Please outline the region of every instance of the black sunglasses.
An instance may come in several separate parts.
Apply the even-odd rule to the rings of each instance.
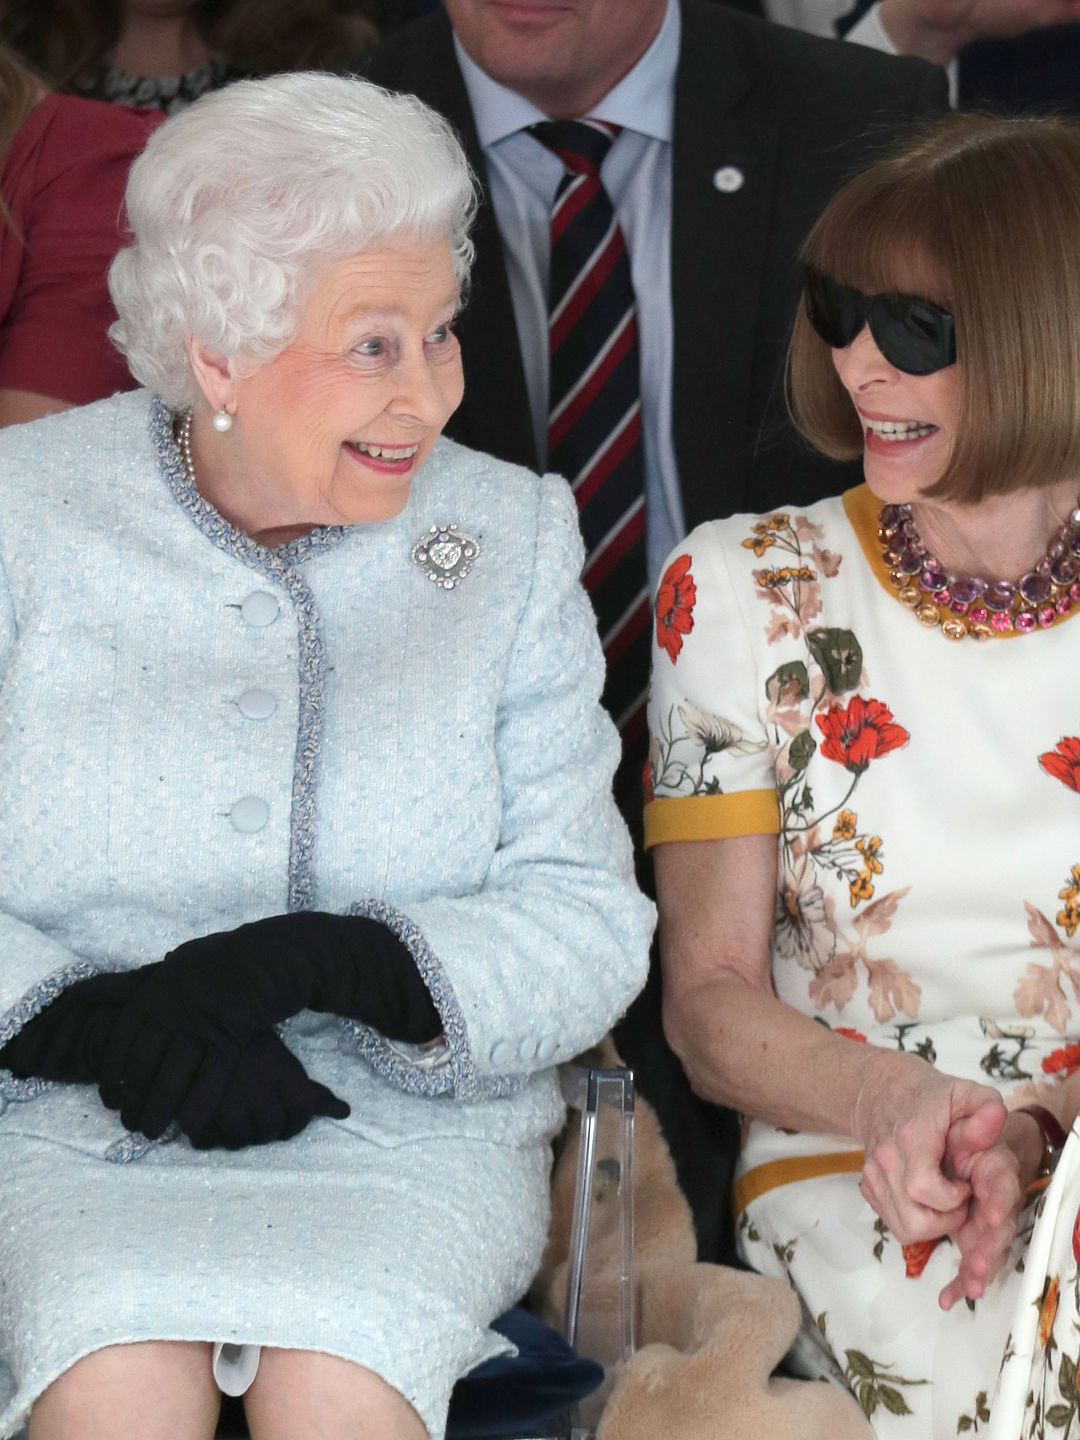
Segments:
[[[908,374],[927,375],[952,365],[956,359],[955,327],[952,314],[924,297],[893,293],[868,296],[807,265],[804,272],[806,314],[816,333],[832,348],[846,348],[867,324],[879,351],[892,366]]]

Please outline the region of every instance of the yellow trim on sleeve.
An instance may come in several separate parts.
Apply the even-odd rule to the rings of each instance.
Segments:
[[[778,799],[774,788],[720,794],[657,798],[648,803],[644,810],[645,848],[672,841],[722,839],[754,834],[780,834],[780,812]]]
[[[771,1190],[790,1184],[831,1175],[861,1173],[865,1158],[862,1150],[786,1158],[762,1164],[744,1173],[736,1182],[734,1189],[734,1218],[738,1219],[750,1204]]]

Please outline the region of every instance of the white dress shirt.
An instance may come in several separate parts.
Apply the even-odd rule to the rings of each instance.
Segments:
[[[681,30],[678,0],[670,0],[658,35],[631,71],[588,114],[622,128],[602,164],[601,177],[616,211],[628,249],[637,306],[645,472],[647,565],[650,584],[655,584],[664,557],[685,532],[672,429],[673,371],[673,328],[670,292],[671,200],[675,81]],[[549,118],[521,95],[495,82],[470,59],[455,36],[455,45],[488,169],[490,194],[503,245],[538,454],[543,465],[547,452],[549,365],[547,305],[551,208],[564,168],[556,156],[523,130]]]

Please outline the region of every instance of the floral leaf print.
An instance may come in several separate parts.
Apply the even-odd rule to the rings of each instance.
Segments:
[[[906,745],[910,737],[908,731],[894,721],[891,709],[876,699],[865,700],[856,694],[847,706],[833,705],[826,714],[817,716],[815,721],[825,738],[820,750],[825,757],[843,765],[851,774],[860,775],[867,769],[872,761]]]
[[[1028,929],[1034,945],[1039,948],[1047,948],[1054,952],[1062,945],[1053,926],[1043,913],[1029,904],[1024,904],[1029,916]]]
[[[1038,757],[1040,767],[1047,773],[1074,791],[1080,792],[1080,737],[1063,737],[1057,744],[1054,751],[1045,753]]]
[[[788,747],[788,760],[794,774],[800,773],[806,769],[817,749],[817,745],[810,731],[804,730],[793,738]]]
[[[1080,957],[1080,952],[1065,943],[1045,915],[1030,903],[1024,902],[1029,917],[1028,926],[1034,948],[1050,950],[1052,966],[1029,964],[1025,975],[1013,993],[1019,1014],[1027,1016],[1043,1014],[1047,1024],[1060,1033],[1065,1033],[1070,1016],[1065,986],[1067,980],[1075,998],[1080,999],[1080,975],[1072,966]]]
[[[861,679],[863,660],[861,647],[853,632],[847,629],[828,628],[809,631],[806,636],[807,646],[825,676],[829,690],[836,695],[857,688]]]
[[[865,1415],[870,1418],[879,1406],[896,1415],[905,1415],[913,1413],[898,1388],[929,1384],[929,1380],[911,1380],[891,1373],[891,1366],[886,1362],[875,1362],[859,1350],[845,1349],[847,1364],[843,1374]]]
[[[1032,1017],[1042,1015],[1047,1025],[1059,1033],[1064,1034],[1068,1024],[1070,1011],[1061,986],[1058,971],[1051,967],[1029,964],[1025,975],[1018,984],[1013,994],[1018,1014]]]
[[[822,1010],[831,1004],[839,1011],[843,1010],[857,988],[858,972],[854,955],[849,952],[835,956],[817,972],[809,986],[809,996],[816,1009]]]
[[[869,976],[868,1003],[879,1023],[891,1020],[896,1013],[902,1013],[913,1019],[918,1016],[921,988],[913,979],[890,960],[876,961],[866,960]]]
[[[909,893],[910,887],[902,887],[887,894],[867,907],[853,922],[854,928],[864,943],[871,938],[886,933],[890,927],[900,902]]]
[[[741,728],[723,717],[702,711],[695,705],[688,701],[678,707],[678,713],[690,737],[698,742],[704,750],[706,757],[728,750],[735,754],[746,755],[759,752],[767,748],[767,741],[751,741],[746,739]]]
[[[957,1425],[957,1433],[962,1434],[969,1431],[977,1432],[980,1424],[988,1424],[991,1414],[988,1404],[988,1393],[984,1390],[977,1393],[974,1404],[972,1414],[963,1414],[959,1417]]]
[[[809,697],[810,691],[809,677],[806,665],[801,661],[790,661],[778,667],[765,682],[765,692],[767,700],[774,706],[793,705]]]
[[[693,609],[696,602],[696,588],[690,568],[692,559],[688,553],[677,557],[668,567],[660,583],[656,600],[656,636],[658,645],[665,650],[673,665],[677,662],[683,643],[683,637],[693,630]]]

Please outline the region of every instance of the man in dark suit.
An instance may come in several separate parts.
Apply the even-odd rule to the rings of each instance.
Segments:
[[[838,34],[845,35],[876,5],[880,30],[895,52],[920,56],[940,65],[958,61],[957,101],[961,108],[988,107],[1008,113],[1051,111],[1080,115],[1080,0],[886,0],[863,0],[837,23]]]
[[[787,503],[805,503],[849,484],[850,473],[813,455],[796,437],[786,416],[781,378],[784,348],[800,289],[794,254],[829,194],[909,123],[945,107],[944,81],[938,71],[768,25],[708,0],[681,0],[681,42],[674,76],[669,271],[655,275],[656,287],[670,291],[674,375],[671,426],[686,530],[706,518]],[[543,464],[531,412],[504,250],[491,204],[484,204],[476,228],[477,255],[470,297],[459,328],[465,363],[466,397],[448,432],[465,443],[537,469]],[[364,72],[381,85],[413,92],[447,116],[456,127],[486,191],[490,193],[489,159],[480,142],[450,23],[454,17],[466,50],[497,30],[500,6],[481,0],[448,0],[447,10],[403,28],[376,49]],[[600,13],[594,28],[615,31],[631,13],[647,49],[665,18],[666,0],[570,0]],[[506,27],[501,73],[486,72],[504,87],[529,98],[529,52],[542,37]],[[588,73],[587,55],[577,65]]]
[[[647,554],[652,582],[665,551],[700,521],[737,512],[804,504],[856,484],[859,473],[816,457],[799,439],[786,416],[782,375],[785,346],[801,287],[795,256],[805,234],[830,194],[911,123],[945,109],[947,86],[939,69],[796,33],[708,0],[445,0],[446,10],[394,33],[372,54],[365,73],[379,84],[417,94],[455,124],[484,188],[470,296],[459,326],[466,380],[465,401],[447,431],[463,443],[539,470],[546,462],[548,380],[546,294],[550,208],[563,167],[527,131],[537,121],[590,117],[620,128],[600,172],[623,230],[632,265],[640,342]],[[732,1124],[691,1097],[680,1068],[660,1038],[657,974],[616,1037],[647,1095],[656,1104],[696,1219],[703,1256],[727,1253]]]

